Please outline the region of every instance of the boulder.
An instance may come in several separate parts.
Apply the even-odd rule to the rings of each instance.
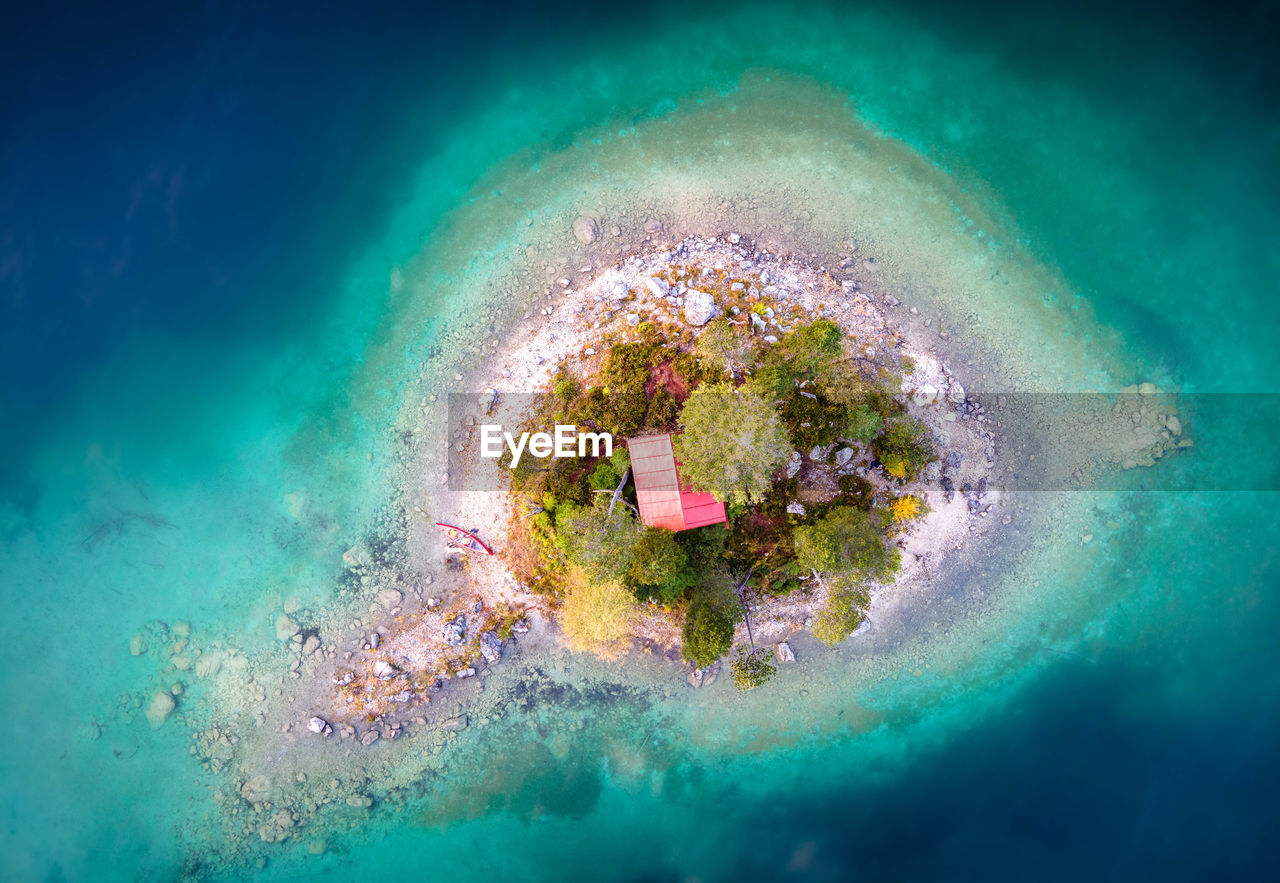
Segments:
[[[795,663],[796,657],[788,642],[783,641],[777,644],[775,649],[777,658],[780,663]]]
[[[468,667],[457,672],[456,671],[455,677],[461,679],[473,677],[476,673],[475,669],[472,667]]]
[[[157,729],[163,725],[176,707],[175,699],[168,691],[161,691],[154,694],[146,711],[146,716],[152,728]]]
[[[952,379],[947,390],[947,399],[952,403],[958,405],[963,405],[966,399],[966,394],[962,385],[958,382]]]
[[[315,635],[310,635],[305,639],[302,650],[304,655],[309,655],[315,652],[320,647],[320,639]]]
[[[459,731],[465,729],[470,724],[467,715],[463,714],[444,720],[441,724],[441,728],[447,731]]]
[[[258,775],[244,782],[240,787],[239,792],[244,799],[251,803],[257,803],[266,793],[269,786],[269,782],[265,775]]]
[[[854,455],[854,450],[848,447],[844,447],[836,452],[836,463],[840,466],[844,466],[850,462]]]
[[[149,645],[145,636],[142,632],[138,632],[132,638],[130,644],[130,653],[134,656],[139,656],[146,653]]]
[[[799,472],[802,466],[803,460],[803,455],[797,451],[793,451],[785,469],[785,477],[788,479],[794,478]]]
[[[292,639],[294,635],[299,634],[299,624],[286,614],[281,614],[278,618],[275,625],[277,638],[282,641],[288,641]]]
[[[599,231],[597,223],[593,218],[584,215],[575,219],[572,225],[572,230],[573,234],[578,241],[583,244],[589,244],[595,241]]]
[[[799,516],[803,516],[805,513],[805,507],[799,501],[791,501],[786,508],[787,513]]]
[[[513,633],[523,634],[529,632],[530,626],[527,619],[522,618],[511,625],[511,629]]]
[[[486,661],[492,664],[499,661],[501,656],[501,641],[494,630],[489,630],[482,633],[480,637],[480,651]]]
[[[459,614],[458,616],[444,624],[441,631],[442,637],[445,643],[451,646],[458,646],[464,643],[467,625],[465,615]]]
[[[373,800],[366,795],[355,794],[347,797],[346,801],[347,805],[356,808],[362,808],[367,809],[373,806]]]
[[[370,746],[379,739],[379,732],[375,729],[370,729],[363,734],[360,738],[361,745]]]
[[[374,677],[380,680],[389,680],[395,677],[400,673],[398,668],[384,660],[377,660],[374,664],[372,670]]]
[[[705,324],[715,315],[716,307],[714,297],[709,293],[694,289],[689,289],[685,296],[683,309],[685,321],[691,325],[700,326]]]
[[[401,604],[403,599],[403,594],[398,589],[388,588],[379,592],[378,597],[378,602],[384,607],[388,609],[395,607]]]
[[[926,407],[933,404],[938,400],[939,394],[939,390],[935,387],[929,384],[924,384],[916,389],[912,396],[913,402],[920,407]]]
[[[322,735],[327,736],[332,733],[332,727],[323,719],[319,717],[311,717],[308,722],[307,727],[311,732]]]
[[[643,277],[643,283],[652,295],[657,298],[665,298],[671,293],[671,286],[664,280],[654,277]]]

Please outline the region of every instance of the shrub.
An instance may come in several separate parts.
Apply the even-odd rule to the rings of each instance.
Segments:
[[[791,361],[796,371],[811,374],[840,355],[842,332],[836,324],[826,319],[817,319],[788,333],[779,344],[779,349],[787,359]]]
[[[609,392],[630,391],[643,390],[650,377],[650,362],[655,346],[650,343],[633,342],[616,344],[610,349],[602,370],[602,378]]]
[[[795,532],[795,545],[798,564],[807,569],[841,575],[860,576],[885,576],[896,570],[898,562],[897,549],[886,545],[884,538],[873,526],[867,513],[851,507],[837,507],[814,524],[799,526]]]
[[[919,497],[912,495],[905,495],[894,499],[888,504],[893,523],[905,523],[916,519],[924,515],[927,511],[927,507]]]
[[[830,402],[822,394],[794,388],[785,398],[781,410],[782,418],[794,446],[801,450],[831,443],[844,428],[844,409]]]
[[[685,431],[674,439],[676,457],[681,461],[681,477],[695,488],[713,493],[720,499],[731,502],[759,502],[769,491],[773,474],[789,457],[791,449],[785,428],[769,401],[750,391],[731,392],[725,385],[704,386],[691,393],[680,416]]]
[[[889,422],[881,435],[873,443],[873,450],[891,476],[909,481],[914,478],[920,469],[937,457],[929,438],[927,427],[916,418],[904,417]]]
[[[671,367],[673,372],[685,381],[688,386],[692,388],[703,380],[705,372],[703,366],[695,356],[687,352],[679,352],[673,358]]]
[[[874,485],[866,479],[857,475],[841,475],[838,480],[843,495],[850,504],[861,510],[869,512],[872,508],[875,491]]]
[[[691,530],[682,531],[674,536],[686,555],[690,569],[699,574],[706,573],[722,561],[726,542],[728,537],[728,530],[724,524],[714,524]]]
[[[849,410],[847,414],[846,437],[864,444],[869,443],[879,434],[883,424],[883,418],[880,413],[867,405],[863,404]]]
[[[626,650],[626,641],[636,610],[633,597],[619,582],[608,580],[593,580],[580,573],[566,591],[560,621],[567,643],[571,649],[581,652],[590,652],[609,658],[614,658]]]
[[[580,393],[580,386],[576,377],[570,372],[562,369],[557,375],[553,387],[553,395],[561,402],[566,404],[574,400]]]
[[[590,474],[588,478],[588,487],[593,490],[607,490],[611,491],[615,489],[620,480],[620,476],[615,470],[610,460],[601,460]]]
[[[652,428],[667,428],[674,424],[680,412],[680,405],[664,386],[659,386],[649,404],[645,424]]]
[[[794,389],[794,378],[788,368],[777,360],[769,359],[754,368],[745,388],[771,402],[776,401],[786,395]]]
[[[746,336],[740,334],[736,328],[722,316],[711,321],[702,331],[695,344],[695,353],[718,371],[726,371],[735,375],[750,362],[751,343]]]
[[[686,658],[701,668],[711,665],[731,647],[734,635],[733,620],[715,604],[696,601],[689,606],[683,629],[683,651]]]
[[[616,436],[627,437],[635,435],[644,424],[649,406],[648,398],[643,390],[628,389],[609,393],[605,398],[606,403],[600,424],[602,428]]]
[[[841,585],[833,589],[827,601],[815,616],[810,629],[815,638],[829,646],[835,646],[847,638],[863,621],[870,604],[869,594],[861,586]]]

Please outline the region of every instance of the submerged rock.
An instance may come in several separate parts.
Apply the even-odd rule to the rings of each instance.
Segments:
[[[589,244],[595,241],[599,233],[597,222],[593,218],[584,215],[575,219],[572,225],[572,230],[573,234],[578,241],[583,244]]]
[[[776,654],[777,658],[780,663],[793,663],[797,660],[793,650],[790,646],[788,642],[783,641],[776,644]]]
[[[146,716],[152,728],[157,729],[161,727],[176,707],[175,699],[168,691],[161,691],[154,694],[146,711]]]
[[[463,714],[444,720],[441,724],[441,728],[448,731],[459,731],[465,729],[470,724],[467,715]]]
[[[275,625],[277,638],[282,641],[288,641],[300,632],[299,624],[286,614],[282,614],[278,618]]]
[[[130,644],[130,653],[134,656],[139,656],[146,653],[149,645],[146,638],[142,632],[138,632],[132,638]]]

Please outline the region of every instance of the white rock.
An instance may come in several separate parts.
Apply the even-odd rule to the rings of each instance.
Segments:
[[[794,652],[788,642],[779,642],[776,646],[776,655],[779,662],[784,663],[793,663],[797,660]]]
[[[323,719],[319,717],[311,717],[308,722],[307,726],[310,731],[317,734],[326,735],[331,733],[332,729],[328,723]]]
[[[388,680],[394,678],[400,672],[397,668],[384,660],[377,660],[372,667],[372,672],[375,678],[382,680]]]
[[[786,513],[801,516],[805,515],[805,508],[799,501],[791,501],[786,508]]]
[[[694,289],[689,289],[685,297],[683,310],[685,321],[692,325],[700,326],[706,324],[715,314],[716,307],[714,297],[709,293]]]
[[[844,447],[836,452],[836,461],[839,466],[843,466],[850,462],[850,461],[854,455],[854,450],[848,447]]]
[[[786,467],[785,476],[788,479],[794,478],[800,471],[803,461],[803,457],[801,453],[797,451],[793,451]]]
[[[966,398],[966,394],[962,385],[953,379],[950,383],[948,388],[947,397],[950,402],[957,405],[964,404]]]
[[[669,294],[671,289],[669,285],[663,280],[653,277],[643,277],[643,282],[646,287],[654,297],[663,298]]]
[[[924,407],[934,404],[937,400],[939,395],[939,390],[935,387],[929,384],[924,384],[916,389],[912,397],[913,401],[917,406]]]

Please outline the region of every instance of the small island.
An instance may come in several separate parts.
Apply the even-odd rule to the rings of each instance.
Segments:
[[[496,556],[446,548],[443,561],[458,590],[398,616],[345,657],[334,673],[335,701],[313,724],[320,729],[337,721],[342,737],[395,735],[393,719],[431,701],[432,695],[500,660],[504,644],[545,620],[571,649],[613,659],[639,649],[679,662],[693,687],[713,683],[726,663],[740,689],[756,687],[796,656],[787,639],[804,630],[831,646],[868,627],[873,599],[892,586],[928,572],[966,541],[999,500],[988,481],[997,443],[981,412],[925,338],[911,339],[855,284],[795,256],[775,255],[732,236],[688,240],[657,254],[633,256],[576,284],[566,275],[549,290],[547,305],[526,315],[524,327],[491,353],[472,380],[479,393],[454,395],[449,402],[449,472],[416,516],[477,529]],[[565,426],[611,437],[612,450],[592,449],[586,456],[540,457],[517,445],[488,460],[479,449],[498,424],[512,438]],[[700,498],[705,505],[696,527],[651,513],[631,449],[641,444],[669,459],[673,500]]]

